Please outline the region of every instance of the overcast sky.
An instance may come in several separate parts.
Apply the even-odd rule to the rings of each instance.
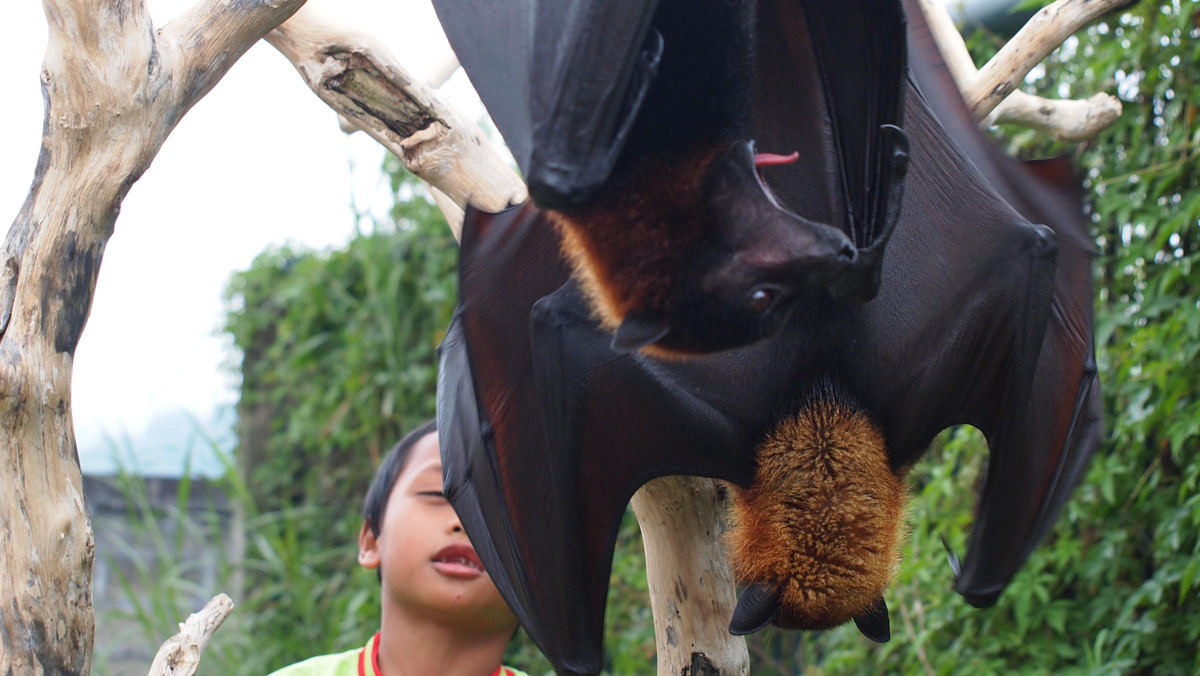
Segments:
[[[108,468],[106,438],[138,437],[152,420],[183,410],[204,421],[236,400],[236,382],[228,366],[236,355],[218,332],[223,320],[222,291],[233,271],[245,269],[266,246],[292,241],[315,247],[340,246],[353,234],[352,198],[363,207],[380,206],[382,149],[364,134],[346,135],[338,129],[335,115],[306,87],[290,64],[268,44],[259,42],[180,123],[149,168],[128,194],[105,252],[91,314],[76,354],[73,382],[73,411],[84,471]],[[46,24],[40,1],[18,0],[0,8],[0,52],[8,73],[0,115],[0,217],[7,230],[28,192],[39,147],[43,113],[39,76],[46,40]],[[427,0],[308,0],[343,24],[366,29],[387,44],[413,74],[424,78],[450,52]],[[191,3],[180,0],[147,0],[156,25],[161,26]]]

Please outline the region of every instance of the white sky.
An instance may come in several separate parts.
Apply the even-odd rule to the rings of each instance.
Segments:
[[[84,470],[107,467],[107,438],[136,437],[156,415],[184,410],[203,420],[236,400],[234,377],[227,368],[235,353],[218,331],[223,321],[222,291],[233,271],[245,269],[266,246],[290,241],[316,247],[340,246],[353,234],[351,199],[368,208],[387,193],[379,181],[383,150],[364,134],[346,135],[339,130],[334,113],[316,98],[281,54],[260,41],[180,123],[149,168],[128,194],[105,252],[92,311],[75,357],[73,396],[74,416]],[[18,0],[0,8],[0,53],[7,75],[0,110],[0,222],[6,232],[28,192],[40,143],[43,113],[39,76],[46,39],[46,24],[40,1]],[[308,0],[342,24],[366,29],[386,44],[418,79],[432,71],[430,53],[444,61],[449,51],[428,0]],[[184,0],[147,0],[157,27],[191,4]]]

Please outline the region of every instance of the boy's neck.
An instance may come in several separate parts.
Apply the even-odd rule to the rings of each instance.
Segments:
[[[386,604],[382,612],[378,660],[382,676],[490,676],[500,664],[512,634],[511,630],[478,633],[464,632],[462,628]]]

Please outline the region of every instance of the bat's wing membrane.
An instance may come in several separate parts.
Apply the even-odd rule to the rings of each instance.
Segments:
[[[880,410],[891,410],[889,442],[902,463],[914,458],[942,426],[967,422],[984,431],[990,448],[987,472],[968,551],[954,587],[974,605],[991,605],[1054,520],[1097,445],[1103,428],[1094,355],[1091,267],[1092,245],[1077,193],[1061,162],[1022,167],[993,146],[976,128],[931,40],[916,2],[910,2],[910,62],[921,93],[911,95],[906,119],[914,142],[912,172],[905,194],[905,212],[889,251],[880,300],[865,307],[867,341],[889,367],[887,382],[873,381],[867,388],[880,398]],[[1044,223],[1053,233],[1054,250],[1047,259],[1042,236],[1031,233],[1029,223]],[[888,408],[887,400],[913,400],[914,405]],[[936,121],[945,132],[924,131]]]
[[[463,232],[459,310],[441,350],[438,408],[446,491],[494,581],[527,630],[561,673],[593,674],[600,670],[606,595],[617,528],[631,495],[645,480],[671,474],[715,476],[746,482],[752,474],[750,454],[734,452],[750,443],[746,429],[705,401],[696,385],[678,379],[667,366],[644,358],[612,353],[609,336],[597,327],[573,282],[553,292],[568,276],[557,256],[557,233],[531,204],[495,216],[469,210]]]
[[[562,207],[583,202],[606,180],[623,147],[662,53],[661,39],[649,28],[658,0],[434,0],[434,6],[454,50],[522,170],[532,194],[540,205]]]

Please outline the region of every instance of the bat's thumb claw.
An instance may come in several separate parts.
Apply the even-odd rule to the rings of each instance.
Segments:
[[[670,332],[670,327],[664,322],[633,312],[629,312],[624,319],[613,336],[611,347],[616,352],[624,354],[633,352],[659,341]]]
[[[745,635],[754,633],[762,629],[773,620],[779,609],[779,602],[780,594],[778,589],[771,589],[758,584],[751,584],[740,596],[729,627],[730,633],[734,635]]]
[[[949,544],[944,535],[939,535],[942,543],[946,550],[949,564],[951,567],[956,579],[960,576],[961,570],[961,563],[960,559]]]
[[[864,636],[878,643],[883,643],[890,640],[890,625],[886,603],[881,595],[876,601],[866,612],[854,618],[854,622]]]

